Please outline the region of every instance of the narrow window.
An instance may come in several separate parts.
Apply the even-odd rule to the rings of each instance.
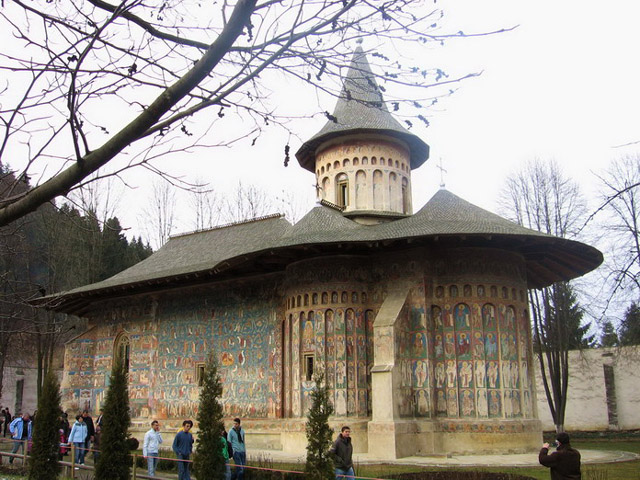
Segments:
[[[346,207],[349,203],[348,188],[348,177],[344,174],[340,174],[336,179],[336,204],[342,207]]]
[[[195,377],[197,386],[202,387],[204,384],[205,368],[205,364],[204,362],[200,362],[195,364]]]
[[[305,377],[306,381],[311,381],[313,380],[314,368],[314,354],[305,354],[304,357],[304,369]]]

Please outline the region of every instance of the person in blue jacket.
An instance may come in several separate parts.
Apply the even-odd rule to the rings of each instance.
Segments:
[[[9,429],[14,442],[14,445],[11,453],[15,454],[22,446],[22,455],[25,451],[25,445],[32,437],[32,423],[29,414],[26,413],[21,416],[16,417],[11,423]],[[15,457],[11,456],[8,463],[12,464]]]
[[[178,480],[190,480],[189,465],[188,461],[192,452],[192,448],[194,440],[192,435],[189,431],[193,426],[193,422],[190,420],[186,420],[182,424],[183,426],[182,430],[178,432],[174,440],[172,448],[178,459]]]
[[[73,426],[69,435],[68,442],[74,444],[75,448],[75,463],[83,465],[86,453],[85,446],[85,442],[88,435],[88,428],[82,415],[76,415],[76,421]]]
[[[241,426],[241,422],[240,418],[235,418],[233,427],[229,432],[227,438],[232,447],[235,466],[232,478],[234,480],[243,480],[244,474],[244,470],[243,466],[246,465],[245,431]]]

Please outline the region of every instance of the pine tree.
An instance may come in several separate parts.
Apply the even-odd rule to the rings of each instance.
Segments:
[[[202,377],[202,388],[197,419],[199,428],[193,467],[196,478],[223,479],[225,475],[226,466],[221,447],[221,435],[224,428],[223,417],[223,408],[220,401],[223,391],[221,380],[218,371],[218,366],[213,354],[210,354]]]
[[[103,408],[103,425],[101,429],[101,453],[95,471],[95,480],[128,480],[131,466],[131,460],[129,456],[129,446],[127,440],[129,436],[128,431],[130,424],[129,397],[127,385],[128,381],[127,375],[124,365],[119,356],[115,356],[110,381]]]
[[[60,439],[59,431],[60,425],[59,418],[61,413],[60,402],[60,393],[58,379],[50,369],[45,377],[41,393],[38,402],[37,428],[33,431],[33,446],[29,466],[29,480],[49,480],[57,478],[60,472],[60,466],[58,462],[58,458]]]
[[[625,315],[620,326],[620,345],[636,345],[640,344],[640,303],[632,302],[625,312]]]
[[[333,429],[329,428],[328,420],[334,411],[333,406],[330,401],[329,390],[324,381],[324,375],[318,375],[315,379],[316,387],[311,394],[311,398],[312,404],[307,416],[307,421],[305,426],[307,439],[307,453],[305,470],[308,480],[329,480],[335,478],[335,473],[333,461],[328,453],[331,446],[333,434]]]
[[[600,339],[600,347],[614,347],[618,345],[619,341],[617,333],[611,321],[607,320],[603,325],[602,329],[602,333]]]

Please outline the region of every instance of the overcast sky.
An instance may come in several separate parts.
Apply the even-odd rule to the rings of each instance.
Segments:
[[[637,51],[640,41],[640,2],[612,0],[605,4],[590,0],[546,0],[530,1],[508,0],[450,0],[437,2],[445,11],[444,31],[475,33],[516,26],[513,31],[488,37],[453,39],[441,48],[416,52],[429,57],[433,64],[455,75],[482,71],[482,75],[463,82],[454,95],[441,100],[429,113],[430,127],[416,132],[431,146],[431,159],[413,174],[414,210],[418,209],[439,189],[440,175],[437,165],[440,160],[447,171],[444,178],[447,189],[481,207],[497,212],[497,198],[506,176],[534,157],[555,158],[569,175],[577,178],[595,203],[593,172],[603,172],[612,158],[640,150],[640,145],[614,148],[619,145],[640,140],[640,70]],[[241,178],[244,183],[262,185],[274,192],[293,191],[303,205],[312,206],[314,201],[313,176],[300,168],[294,159],[287,169],[283,167],[283,146],[289,139],[275,130],[251,148],[249,140],[230,149],[217,149],[188,156],[179,162],[171,160],[171,170],[187,178],[199,177],[208,181],[215,190],[226,191]],[[130,183],[140,187],[125,192],[118,215],[133,234],[140,232],[140,213],[149,196],[149,181],[141,171],[130,177]],[[314,121],[300,122],[300,138],[307,139],[323,126],[325,119],[318,117]],[[192,230],[191,216],[186,212],[187,202],[181,199],[181,212],[173,233]],[[335,100],[323,101],[301,97],[294,101],[309,104],[309,111],[332,110]],[[290,139],[292,153],[300,147],[300,140]]]

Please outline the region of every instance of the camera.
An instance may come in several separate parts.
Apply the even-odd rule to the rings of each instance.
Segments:
[[[554,442],[550,442],[550,446],[556,448],[557,448],[559,444],[558,443],[557,441],[552,441]]]

